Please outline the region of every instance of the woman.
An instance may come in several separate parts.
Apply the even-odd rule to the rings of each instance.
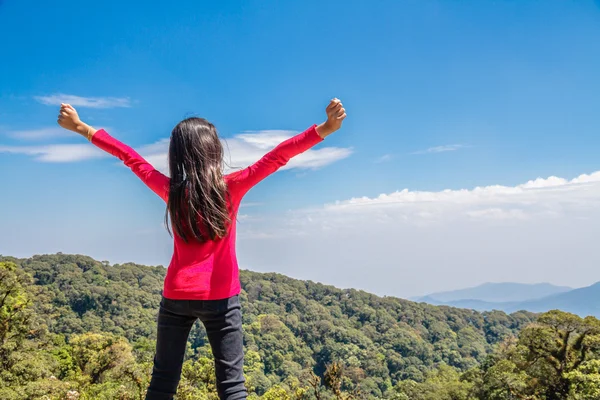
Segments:
[[[229,400],[246,399],[247,393],[244,383],[242,318],[239,301],[240,285],[235,246],[237,213],[242,198],[252,187],[287,163],[291,158],[309,149],[340,128],[346,116],[344,107],[338,99],[333,99],[326,109],[327,118],[325,122],[285,141],[248,168],[228,175],[223,175],[223,148],[214,125],[202,118],[189,118],[180,122],[171,133],[169,152],[170,178],[159,172],[134,150],[112,137],[103,129],[97,130],[81,121],[75,109],[67,104],[62,104],[57,123],[64,128],[83,135],[96,146],[120,159],[154,192],[167,203],[166,222],[171,224],[174,241],[174,252],[166,274],[158,318],[157,342],[152,377],[145,399],[173,399],[179,382],[186,344],[192,326],[198,318],[204,323],[214,357],[219,398]]]

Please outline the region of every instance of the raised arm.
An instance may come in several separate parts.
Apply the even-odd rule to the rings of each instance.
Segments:
[[[287,164],[290,159],[306,151],[320,142],[326,137],[340,128],[342,123],[346,116],[345,110],[340,100],[334,98],[326,108],[327,120],[319,125],[314,125],[306,131],[286,140],[265,155],[258,161],[245,169],[228,176],[228,184],[232,195],[236,196],[239,200],[255,185],[268,176]]]
[[[71,106],[67,104],[62,104],[58,119],[58,124],[64,128],[80,134],[85,137],[92,143],[106,152],[120,159],[128,167],[153,191],[166,202],[168,200],[169,188],[169,178],[158,171],[132,148],[112,137],[103,129],[97,130],[81,121],[75,109]]]

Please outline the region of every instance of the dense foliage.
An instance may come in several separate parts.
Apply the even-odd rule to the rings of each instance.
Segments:
[[[600,321],[594,317],[582,318],[570,313],[554,310],[541,315],[537,321],[527,327],[520,333],[518,338],[504,341],[494,354],[487,358],[481,366],[461,374],[449,367],[441,366],[435,371],[431,372],[423,383],[410,380],[401,382],[394,388],[395,394],[389,398],[400,400],[540,400],[595,400],[600,398]]]
[[[478,312],[416,303],[395,298],[383,298],[355,290],[342,290],[320,284],[295,280],[276,274],[261,274],[243,271],[241,279],[246,352],[246,372],[253,399],[280,399],[592,399],[585,393],[600,393],[600,361],[596,361],[597,321],[557,312],[545,314],[533,325],[533,314],[521,312],[510,315],[499,312]],[[161,267],[150,267],[133,264],[111,265],[84,256],[56,254],[23,259],[0,257],[0,399],[52,399],[142,399],[149,377],[154,344],[155,321],[165,269]],[[192,331],[178,399],[215,399],[213,368],[209,347],[202,327],[198,324]]]

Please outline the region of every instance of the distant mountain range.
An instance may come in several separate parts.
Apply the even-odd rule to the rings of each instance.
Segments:
[[[497,303],[508,302],[516,302],[536,299],[573,290],[573,288],[562,286],[557,286],[547,283],[530,284],[514,283],[485,283],[475,287],[452,291],[434,293],[424,297],[443,302],[450,302],[466,300],[477,300],[485,302]],[[423,298],[418,298],[414,300],[420,301]]]
[[[487,283],[476,287],[452,291],[435,293],[425,296],[411,299],[415,301],[436,305],[444,305],[481,311],[499,310],[509,313],[522,310],[533,312],[543,312],[554,309],[558,309],[576,314],[583,317],[589,315],[600,317],[600,281],[590,286],[576,289],[562,286],[557,286],[546,283],[534,284],[506,283]]]

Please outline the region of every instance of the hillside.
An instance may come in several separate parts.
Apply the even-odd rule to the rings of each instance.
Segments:
[[[450,291],[434,293],[414,299],[416,301],[447,303],[470,300],[485,303],[502,303],[519,302],[536,299],[572,290],[572,288],[564,286],[556,286],[548,283],[528,284],[506,282],[504,283],[487,283],[474,287]]]
[[[357,290],[342,290],[316,283],[296,280],[277,274],[262,274],[244,271],[241,275],[246,349],[250,357],[261,361],[249,372],[257,394],[264,393],[276,384],[313,371],[321,378],[330,364],[340,362],[344,364],[347,372],[344,385],[348,387],[359,385],[364,394],[380,397],[401,380],[422,381],[440,362],[464,371],[479,364],[500,341],[515,334],[532,320],[533,314],[521,312],[510,315],[499,312],[478,313],[474,311],[427,305],[390,297],[380,297]],[[148,360],[155,333],[155,320],[165,268],[132,264],[112,265],[99,262],[85,256],[57,254],[21,259],[0,256],[0,262],[10,262],[33,277],[33,285],[27,288],[32,294],[34,309],[50,331],[67,341],[94,332],[126,338],[137,352],[136,357]],[[190,357],[204,356],[208,353],[206,338],[202,329],[197,325],[190,336]]]

